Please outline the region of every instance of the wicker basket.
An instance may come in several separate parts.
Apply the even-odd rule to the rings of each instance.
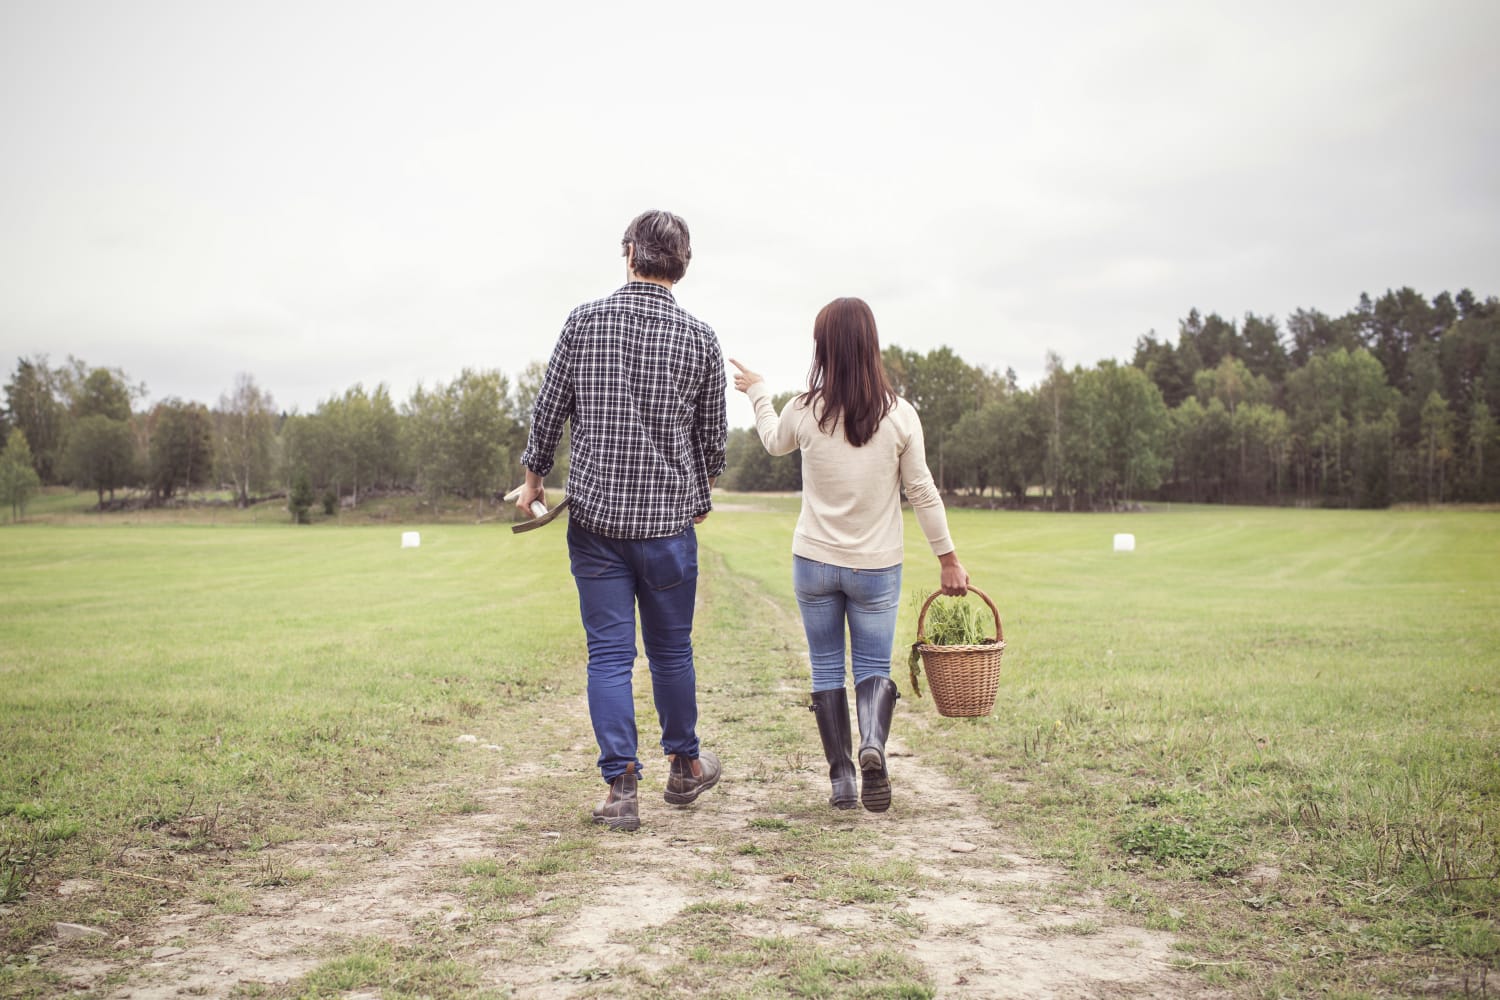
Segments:
[[[922,642],[916,644],[935,706],[941,715],[949,717],[973,717],[987,715],[992,711],[996,698],[1002,656],[1005,645],[1000,617],[995,605],[983,591],[971,586],[968,591],[982,598],[994,616],[996,636],[974,645],[934,645]],[[942,594],[938,591],[929,596],[922,606],[917,623],[918,636],[923,637],[927,610],[934,600]]]

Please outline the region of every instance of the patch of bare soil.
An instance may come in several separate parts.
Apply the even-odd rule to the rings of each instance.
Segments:
[[[72,989],[107,998],[279,995],[330,957],[371,939],[398,944],[438,939],[449,956],[477,972],[478,988],[497,996],[672,995],[670,969],[693,961],[695,913],[727,913],[737,940],[795,938],[842,956],[894,949],[925,967],[939,995],[984,998],[1168,998],[1206,996],[1202,982],[1172,967],[1171,936],[1129,925],[1099,900],[1065,892],[1060,873],[1025,855],[1005,834],[982,819],[977,803],[898,737],[892,743],[893,806],[885,815],[827,808],[827,781],[810,716],[805,759],[770,761],[732,743],[721,744],[724,780],[688,809],[668,806],[660,798],[665,767],[649,767],[641,785],[642,830],[630,835],[591,827],[587,813],[603,791],[593,768],[592,740],[581,698],[559,699],[525,736],[494,734],[499,751],[474,743],[470,812],[414,822],[397,814],[327,830],[318,843],[291,844],[234,864],[240,905],[182,904],[113,948],[62,948],[42,961]],[[499,872],[547,871],[536,862],[582,838],[581,864],[549,873],[521,895],[498,900],[475,892],[475,863],[491,861]],[[852,902],[819,889],[852,861],[874,870],[900,861],[910,873],[879,899]],[[839,859],[800,854],[794,864],[773,852],[745,849],[799,825],[842,835]]]

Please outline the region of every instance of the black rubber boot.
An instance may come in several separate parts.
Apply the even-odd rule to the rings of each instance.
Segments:
[[[887,677],[870,677],[856,685],[856,703],[861,740],[859,750],[859,765],[862,775],[860,798],[866,810],[874,812],[885,812],[890,806],[891,794],[885,750],[895,702],[899,696],[897,686]]]
[[[845,688],[813,692],[810,709],[815,715],[820,736],[828,763],[832,790],[828,803],[836,809],[853,809],[857,804],[855,768],[851,753],[852,743],[848,705]]]

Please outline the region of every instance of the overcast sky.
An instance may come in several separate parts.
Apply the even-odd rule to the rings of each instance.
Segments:
[[[923,352],[947,344],[969,362],[1037,381],[1049,349],[1070,365],[1131,356],[1136,337],[1153,329],[1170,340],[1190,307],[1234,317],[1315,308],[1335,315],[1390,287],[1500,294],[1500,66],[1500,3],[817,3],[679,3],[103,2],[0,0],[0,362],[7,380],[19,356],[77,357],[147,383],[149,403],[171,395],[212,404],[247,371],[285,408],[307,409],[355,384],[387,383],[399,405],[417,383],[448,382],[467,366],[516,373],[547,356],[567,311],[624,281],[618,238],[632,215],[655,206],[686,217],[696,257],[676,296],[779,391],[804,384],[814,313],[832,297],[857,294],[872,303],[884,342]],[[749,404],[731,398],[731,421],[748,424]]]

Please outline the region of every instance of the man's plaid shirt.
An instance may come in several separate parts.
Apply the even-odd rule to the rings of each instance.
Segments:
[[[649,282],[631,281],[606,298],[579,306],[569,315],[555,347],[533,409],[529,440],[520,462],[541,477],[551,471],[564,422],[571,422],[570,467],[566,489],[572,521],[586,530],[616,538],[655,538],[678,534],[711,509],[709,479],[723,473],[727,423],[725,404],[726,377],[720,347],[712,329],[681,308],[668,288]]]

